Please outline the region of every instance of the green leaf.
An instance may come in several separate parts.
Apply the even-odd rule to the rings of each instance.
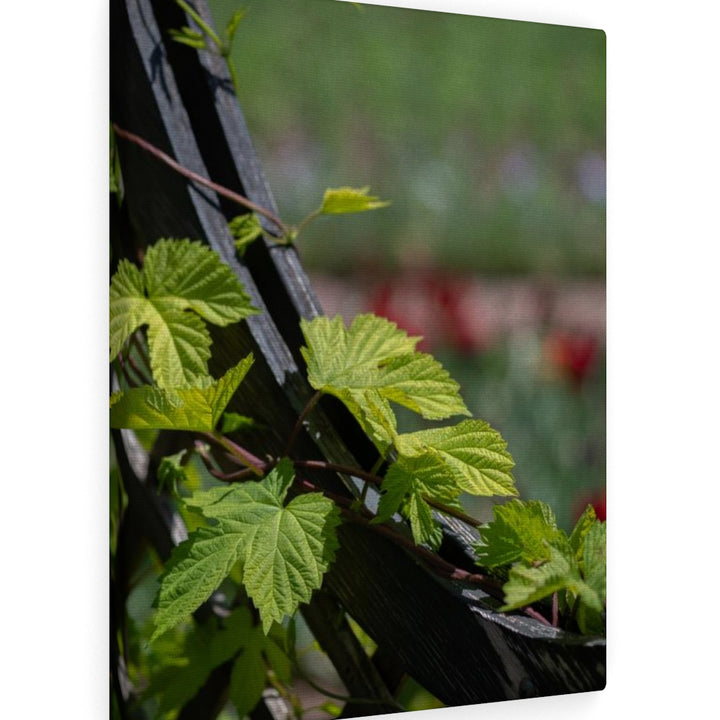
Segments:
[[[362,314],[355,317],[350,327],[346,329],[341,317],[336,315],[333,319],[323,316],[317,317],[310,321],[301,319],[301,327],[307,346],[301,350],[308,366],[308,377],[314,388],[321,390],[327,387],[350,387],[368,377],[373,377],[380,366],[395,358],[414,353],[420,337],[410,337],[393,322],[371,314]],[[360,387],[368,387],[367,382]]]
[[[240,557],[244,538],[241,532],[230,533],[218,527],[200,528],[174,549],[165,569],[156,601],[155,629],[150,639],[151,642],[184,619],[210,597]]]
[[[401,457],[388,470],[381,486],[382,494],[379,502],[377,516],[373,522],[385,522],[396,512],[400,511],[410,520],[414,541],[419,544],[426,543],[435,548],[439,547],[442,537],[442,531],[439,525],[432,517],[432,511],[424,497],[447,501],[454,499],[461,493],[453,474],[449,471],[439,457],[428,454],[423,456],[407,458]]]
[[[167,456],[162,458],[158,466],[157,475],[159,489],[161,492],[165,486],[169,487],[171,493],[176,494],[176,487],[178,482],[183,482],[186,478],[185,468],[183,465],[183,459],[187,452],[185,449],[173,455]]]
[[[415,347],[420,338],[410,337],[394,323],[371,314],[356,316],[350,327],[346,329],[341,318],[318,317],[311,321],[301,320],[301,327],[307,345],[300,349],[308,366],[308,380],[315,389],[334,395],[343,401],[377,445],[384,449],[392,443],[396,434],[396,419],[388,401],[396,402],[430,419],[438,419],[469,412],[459,395],[459,387],[437,361],[428,355],[416,352]]]
[[[476,545],[480,564],[491,569],[519,561],[529,564],[550,559],[550,545],[564,540],[564,533],[558,529],[554,514],[548,505],[540,501],[528,501],[512,500],[502,505],[497,505],[493,508],[494,520],[486,526],[480,529],[482,544]]]
[[[258,217],[253,213],[244,213],[233,218],[229,223],[229,228],[235,240],[235,247],[242,256],[249,245],[262,236],[263,230]]]
[[[266,669],[263,654],[266,643],[266,639],[260,627],[249,627],[244,640],[242,653],[235,662],[232,669],[229,685],[229,697],[235,706],[238,716],[242,718],[248,715],[255,707],[260,700],[266,684]]]
[[[583,551],[583,559],[581,565],[581,570],[586,581],[597,593],[604,604],[606,596],[606,523],[597,521],[593,524],[586,535]]]
[[[110,360],[114,359],[132,333],[147,324],[150,358],[154,379],[158,386],[165,388],[187,387],[197,383],[198,379],[206,376],[211,340],[203,320],[222,326],[239,321],[257,312],[231,269],[209,248],[200,243],[187,240],[160,240],[148,248],[142,271],[127,260],[121,260],[110,284]]]
[[[194,697],[214,669],[239,654],[241,658],[250,650],[254,631],[260,629],[253,626],[250,610],[246,607],[240,607],[233,611],[231,615],[223,620],[221,626],[212,621],[201,625],[193,625],[184,637],[183,641],[172,656],[163,658],[163,666],[159,672],[152,675],[146,696],[153,697],[160,696],[159,707],[162,713],[169,712],[184,705],[187,701]]]
[[[471,415],[459,393],[459,386],[433,357],[427,354],[417,352],[412,355],[407,355],[393,358],[381,367],[378,388],[381,394],[389,400],[404,406],[428,419],[442,419],[455,415]]]
[[[588,505],[576,523],[569,538],[570,545],[578,561],[582,560],[585,538],[587,534],[596,522],[596,514],[592,505]]]
[[[171,389],[165,389],[154,386],[142,386],[113,394],[110,412],[110,426],[115,428],[143,429],[148,428],[210,432],[214,430],[227,405],[253,363],[253,355],[250,354],[227,372],[223,377],[202,387]]]
[[[340,521],[338,509],[331,502],[319,494],[298,496],[284,509],[278,511],[277,517],[269,518],[260,526],[250,542],[244,566],[244,579],[247,591],[260,612],[264,630],[268,631],[272,621],[280,621],[287,615],[293,615],[300,603],[310,601],[313,590],[319,588],[324,574],[332,561],[337,545],[333,531]]]
[[[397,435],[395,445],[399,455],[407,458],[429,456],[438,457],[454,477],[459,488],[473,495],[517,495],[511,470],[514,463],[500,434],[482,420],[466,420],[456,425],[419,431],[412,433]]]
[[[406,504],[404,508],[404,512],[410,520],[413,537],[417,544],[427,544],[433,549],[437,550],[440,546],[443,537],[441,526],[433,519],[431,507],[416,490],[409,494]]]
[[[604,634],[605,630],[604,612],[606,600],[606,523],[597,521],[590,528],[585,536],[582,559],[580,566],[586,586],[580,594],[576,618],[581,631],[586,634]]]
[[[235,413],[231,412],[225,412],[222,416],[222,422],[220,430],[221,434],[225,435],[236,432],[241,432],[253,430],[258,428],[258,424],[253,418]]]
[[[240,559],[245,589],[259,611],[265,633],[269,631],[272,623],[294,613],[301,602],[309,602],[313,590],[319,587],[337,549],[336,528],[340,521],[339,511],[331,501],[319,493],[301,494],[284,507],[282,503],[294,476],[292,463],[285,458],[260,482],[247,482],[229,487],[215,488],[194,494],[188,505],[199,508],[206,518],[218,521],[218,525],[204,532],[200,539],[205,545],[196,553],[191,555],[191,549],[184,551],[185,556],[195,558],[213,540],[217,543],[218,564],[206,569],[213,582],[204,582],[202,593],[190,586],[188,580],[191,568],[184,564],[176,574],[168,573],[161,587],[157,626],[167,628],[181,619],[177,606],[187,613],[195,609],[194,603],[206,593],[209,584],[215,584],[201,602],[207,597],[227,573],[233,561]],[[186,595],[191,599],[181,603],[178,599]]]
[[[582,580],[576,563],[571,555],[563,552],[556,547],[550,546],[549,551],[550,560],[539,565],[527,565],[523,563],[517,563],[510,569],[508,582],[504,584],[505,604],[500,611],[509,611],[524,607],[560,591],[568,590],[575,594],[585,591],[586,587]]]
[[[322,214],[339,214],[360,212],[382,208],[388,206],[390,203],[368,195],[369,187],[359,188],[343,187],[332,189],[327,189],[325,192],[322,205],[319,212]]]

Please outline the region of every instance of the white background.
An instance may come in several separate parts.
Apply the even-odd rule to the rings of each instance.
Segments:
[[[608,458],[609,570],[608,687],[600,693],[435,711],[434,718],[611,718],[620,711],[654,717],[708,718],[716,712],[718,433],[717,268],[719,140],[717,26],[713,3],[691,0],[681,3],[550,0],[541,1],[419,0],[379,4],[598,28],[607,32],[608,78]],[[4,336],[2,351],[0,579],[1,718],[108,717],[107,584],[107,261],[108,9],[101,2],[86,0],[72,3],[35,2],[4,11],[1,55],[3,102],[0,130],[3,230],[0,240],[0,287]]]

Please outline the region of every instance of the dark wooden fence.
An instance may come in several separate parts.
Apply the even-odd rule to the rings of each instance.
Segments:
[[[396,711],[393,698],[403,675],[407,673],[447,705],[457,705],[596,690],[605,686],[605,640],[568,634],[521,615],[494,613],[492,600],[474,586],[440,578],[401,547],[362,526],[346,524],[340,529],[342,546],[321,590],[301,612],[352,696],[377,698],[378,704],[346,706],[344,717]],[[216,376],[252,349],[257,361],[230,409],[256,417],[265,429],[254,437],[251,451],[279,453],[302,408],[313,393],[304,376],[299,319],[314,317],[322,312],[294,248],[256,241],[239,263],[227,223],[241,208],[210,191],[190,182],[133,143],[118,140],[126,196],[121,208],[111,208],[111,239],[114,261],[161,237],[201,239],[212,247],[235,272],[263,313],[239,325],[213,330],[212,371]],[[158,146],[184,166],[275,211],[275,203],[259,165],[223,59],[211,52],[197,51],[169,40],[168,30],[192,23],[172,0],[111,0],[111,121]],[[120,532],[111,593],[112,635],[122,620],[132,557],[138,546],[148,542],[163,559],[182,537],[182,528],[153,486],[157,461],[183,441],[177,434],[163,433],[148,458],[132,444],[132,435],[116,431],[114,440],[129,504]],[[377,455],[349,413],[331,398],[324,398],[309,418],[308,432],[298,439],[298,452],[332,462],[371,467]],[[180,718],[214,718],[228,687],[229,667],[220,666],[181,713]],[[473,531],[458,521],[448,521],[441,553],[472,571],[463,547]],[[347,612],[379,645],[372,658],[367,656],[346,623]],[[346,495],[350,478],[308,473],[313,483]],[[121,698],[125,690],[117,644],[111,639],[111,673]],[[193,4],[208,22],[211,16],[203,1]],[[268,235],[278,234],[271,222],[262,220]],[[259,706],[253,715],[267,717],[268,707]],[[214,612],[212,599],[201,611]]]

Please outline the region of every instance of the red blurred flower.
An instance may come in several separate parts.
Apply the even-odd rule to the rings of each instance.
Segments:
[[[373,313],[391,320],[411,335],[419,335],[424,337],[418,348],[429,353],[441,346],[448,346],[467,354],[476,351],[480,343],[476,330],[472,326],[462,302],[463,296],[468,287],[467,281],[452,275],[443,274],[433,268],[424,268],[420,271],[402,273],[397,277],[381,281],[371,295],[369,304]]]
[[[546,341],[546,350],[551,362],[557,368],[577,386],[581,385],[584,380],[594,367],[598,351],[598,341],[594,336],[559,331],[555,331],[549,335]]]

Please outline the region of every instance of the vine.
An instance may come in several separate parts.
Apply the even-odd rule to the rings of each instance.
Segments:
[[[237,278],[212,250],[196,241],[160,239],[147,249],[141,267],[122,259],[110,283],[110,356],[119,386],[110,399],[111,428],[187,431],[196,435],[189,449],[162,459],[158,471],[160,487],[167,486],[197,527],[171,554],[157,592],[151,642],[158,646],[230,577],[259,613],[260,625],[245,627],[245,650],[234,659],[231,698],[238,712],[252,710],[269,681],[300,717],[304,711],[289,686],[297,665],[285,637],[287,621],[319,589],[339,547],[337,528],[343,522],[361,524],[399,545],[439,576],[475,585],[498,603],[500,612],[521,611],[543,624],[604,635],[605,593],[605,528],[589,505],[569,536],[558,527],[550,507],[540,502],[515,499],[494,508],[494,521],[483,525],[463,511],[461,494],[516,497],[512,458],[501,435],[482,420],[471,419],[411,433],[399,432],[393,403],[434,421],[470,415],[456,382],[433,356],[415,349],[420,337],[410,337],[392,322],[370,314],[357,316],[347,328],[340,317],[300,320],[308,382],[316,390],[298,416],[280,456],[261,459],[228,436],[254,425],[253,420],[225,410],[255,362],[251,353],[217,379],[209,376],[210,338],[206,323],[222,326],[237,323],[258,312]],[[251,211],[229,222],[239,255],[263,234],[257,215],[268,218],[278,230],[275,242],[291,243],[306,225],[321,215],[373,210],[388,204],[368,195],[368,188],[327,189],[321,205],[294,228],[242,196],[192,172],[143,139],[113,124],[114,134],[140,146],[190,180],[206,186]],[[297,438],[321,397],[333,395],[347,407],[378,450],[379,461],[370,469],[293,456]],[[477,529],[476,573],[454,566],[436,553],[442,539],[441,515],[453,516]],[[313,485],[303,474],[306,469],[355,477],[364,484],[352,499]],[[181,492],[193,453],[221,486]],[[221,662],[224,646],[220,628],[213,634],[211,654],[193,665],[202,678]],[[192,633],[175,652],[194,658]],[[158,692],[162,708],[180,701],[162,688]],[[366,503],[370,486],[380,493],[375,512]],[[113,188],[120,197],[121,177],[114,157]],[[247,623],[242,597],[231,617]],[[220,457],[239,467],[231,473],[221,469]],[[277,637],[289,654],[277,656]],[[185,687],[190,698],[197,679]]]
[[[471,417],[457,383],[433,356],[416,350],[420,337],[412,337],[386,319],[370,314],[358,315],[347,327],[340,317],[301,319],[302,353],[312,394],[284,441],[282,454],[258,457],[238,441],[257,421],[228,411],[228,405],[253,369],[253,354],[240,359],[217,379],[208,373],[212,345],[207,325],[228,326],[258,313],[238,279],[210,248],[189,239],[160,239],[148,247],[139,266],[122,258],[110,282],[110,359],[117,384],[110,398],[110,427],[118,430],[188,432],[193,438],[180,453],[162,458],[157,473],[160,489],[168,488],[191,529],[188,538],[175,547],[160,579],[149,642],[159,656],[176,659],[172,684],[161,669],[153,674],[148,692],[159,698],[158,712],[170,711],[192,697],[215,667],[231,662],[230,698],[241,717],[253,709],[269,683],[300,718],[305,711],[292,688],[292,679],[300,674],[294,636],[294,614],[320,588],[339,548],[341,523],[359,524],[397,544],[438,576],[479,587],[502,612],[521,612],[544,624],[593,635],[605,634],[605,527],[589,505],[569,535],[558,527],[551,507],[536,500],[520,501],[512,472],[514,463],[503,437],[485,421]],[[376,210],[389,204],[369,194],[369,188],[328,188],[318,208],[295,225],[286,225],[275,213],[187,168],[144,139],[112,123],[111,189],[121,197],[122,183],[115,145],[116,136],[139,146],[183,176],[242,206],[245,212],[228,223],[239,254],[264,235],[275,243],[290,244],[318,216]],[[297,441],[320,400],[330,394],[343,403],[378,450],[378,461],[369,469],[297,455]],[[457,518],[477,530],[474,572],[456,566],[437,553],[443,536],[442,516]],[[210,33],[186,2],[175,0],[200,26],[202,34],[187,27],[173,33],[175,40],[196,47],[207,47],[208,38],[226,60],[241,13],[234,15],[222,38]],[[236,593],[223,618],[181,633],[185,620],[230,581]],[[464,494],[509,498],[495,507],[493,522],[482,524],[461,506]],[[320,487],[307,477],[309,471],[353,477],[361,488],[348,497]],[[399,430],[394,406],[401,406],[429,421],[446,423],[408,434]],[[218,483],[206,489],[188,479],[195,459]],[[379,700],[344,697],[318,687],[326,697],[360,704]],[[335,716],[342,710],[329,701],[321,707]],[[122,507],[122,488],[117,479],[118,505]]]
[[[348,328],[339,317],[301,320],[308,381],[315,390],[287,439],[284,455],[261,460],[219,430],[228,404],[254,365],[251,353],[216,380],[208,375],[209,337],[205,322],[222,325],[238,322],[256,312],[238,280],[213,251],[197,242],[163,239],[148,247],[142,269],[123,259],[110,284],[110,355],[124,386],[111,396],[110,423],[112,428],[188,431],[197,434],[193,450],[222,485],[194,492],[180,501],[204,521],[173,553],[159,588],[153,641],[176,625],[205,602],[237,565],[244,589],[259,613],[264,633],[291,615],[319,588],[338,547],[337,526],[342,522],[362,523],[411,551],[435,572],[475,584],[503,602],[502,611],[521,609],[548,624],[576,625],[582,632],[603,633],[605,593],[605,527],[588,507],[570,536],[557,527],[551,508],[541,502],[513,500],[495,508],[495,521],[483,526],[465,513],[459,500],[462,494],[516,497],[512,459],[500,434],[482,420],[472,419],[410,433],[399,433],[393,403],[433,421],[468,414],[457,384],[433,357],[416,349],[419,337],[410,337],[389,320],[369,314],[357,316]],[[320,398],[329,393],[343,402],[389,464],[383,477],[374,471],[292,456],[297,435]],[[470,573],[450,565],[435,553],[443,539],[438,513],[456,516],[480,529],[475,549],[481,573]],[[354,500],[318,488],[301,475],[309,469],[352,475],[366,484]],[[131,347],[141,348],[148,361],[153,383],[137,384],[144,374],[129,367]],[[380,497],[375,513],[364,502],[369,485],[379,489]],[[530,605],[552,599],[552,617],[548,620]],[[240,469],[232,474],[220,471],[218,456],[231,459]],[[180,457],[165,459],[177,471],[173,477],[182,479]],[[410,538],[396,524],[399,517],[410,523]]]

